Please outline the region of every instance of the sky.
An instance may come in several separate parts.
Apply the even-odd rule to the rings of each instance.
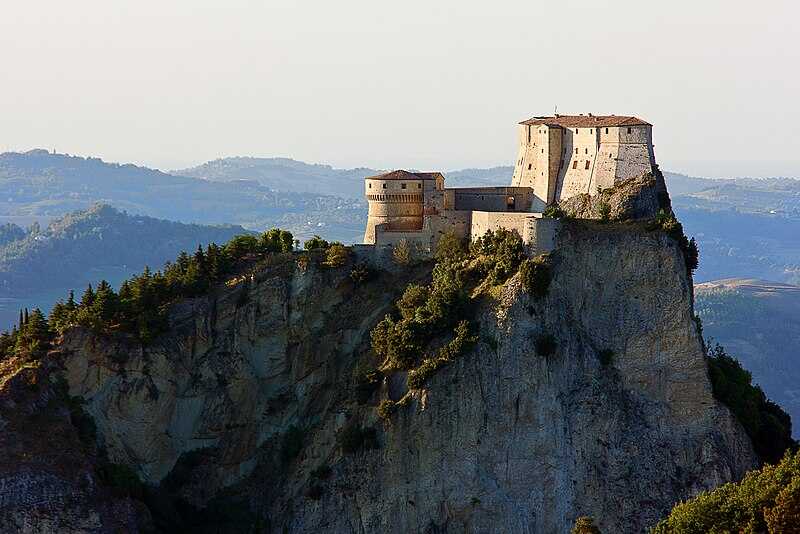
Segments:
[[[516,123],[533,115],[582,113],[636,115],[654,124],[655,153],[661,168],[701,176],[800,176],[800,46],[795,28],[800,17],[799,3],[786,0],[559,1],[445,0],[364,1],[260,0],[29,0],[4,2],[0,19],[0,151],[42,148],[165,169],[182,168],[229,155],[279,156],[343,167],[408,168],[439,170],[512,164],[516,154]]]

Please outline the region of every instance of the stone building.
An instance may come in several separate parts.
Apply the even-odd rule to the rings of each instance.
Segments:
[[[547,206],[583,193],[592,195],[621,181],[654,171],[656,166],[652,142],[652,125],[633,116],[598,116],[588,115],[537,117],[519,123],[519,148],[510,187],[445,188],[442,173],[398,170],[365,178],[365,192],[370,209],[363,243],[375,245],[394,245],[403,240],[425,250],[431,250],[440,236],[447,232],[453,232],[460,237],[474,239],[489,230],[504,228],[517,231],[529,247],[535,251],[550,250],[555,242],[558,222],[541,216]]]

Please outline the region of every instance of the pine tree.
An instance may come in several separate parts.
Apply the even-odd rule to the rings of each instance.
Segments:
[[[95,296],[92,286],[89,284],[83,294],[81,300],[80,304],[80,308],[85,309],[90,308],[93,304]]]

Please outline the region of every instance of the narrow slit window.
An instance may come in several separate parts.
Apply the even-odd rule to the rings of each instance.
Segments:
[[[577,169],[577,163],[578,163],[576,159],[573,163],[573,167],[571,168],[576,169]]]
[[[403,183],[401,185],[401,189],[405,189],[407,188],[407,184]]]
[[[528,164],[528,170],[531,170],[532,166],[532,164]]]
[[[385,189],[387,188],[387,184],[385,182],[383,185],[382,183],[382,188]]]
[[[607,134],[609,133],[609,129],[607,128],[605,128],[605,133]]]
[[[630,128],[627,128],[627,133],[630,134],[632,133],[632,128],[628,127]]]
[[[587,169],[587,171],[590,167],[590,161],[588,160],[586,160],[585,165],[585,169]]]

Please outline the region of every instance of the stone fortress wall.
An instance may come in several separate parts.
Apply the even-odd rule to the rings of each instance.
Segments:
[[[445,188],[442,173],[398,170],[366,178],[364,187],[370,209],[363,243],[377,247],[392,247],[404,240],[420,251],[432,251],[441,236],[449,231],[462,238],[474,240],[491,230],[502,228],[517,231],[532,254],[551,251],[556,244],[560,222],[542,216],[546,206],[583,193],[592,195],[621,181],[654,171],[656,166],[652,142],[652,126],[638,118],[627,116],[598,116],[588,115],[536,117],[519,124],[518,152],[510,187]]]

